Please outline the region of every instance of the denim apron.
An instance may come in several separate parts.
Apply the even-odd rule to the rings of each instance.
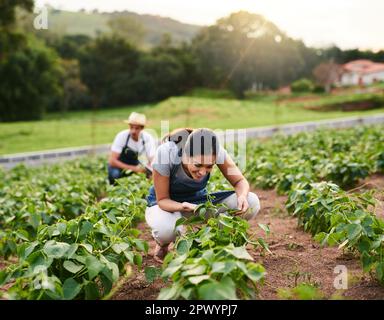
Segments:
[[[139,164],[138,156],[138,152],[135,151],[131,149],[128,145],[130,138],[130,133],[128,133],[127,139],[118,159],[120,161],[126,164],[131,165],[135,165],[135,166]],[[126,174],[122,169],[113,167],[108,164],[108,177],[110,184],[114,184],[116,179],[123,177],[129,176],[131,173]],[[145,150],[145,142],[143,139],[143,145]]]
[[[170,199],[179,202],[187,202],[195,204],[199,204],[207,202],[209,197],[213,204],[217,204],[235,192],[233,191],[221,191],[208,194],[206,187],[211,174],[208,174],[199,181],[194,180],[186,174],[181,162],[179,164],[172,166],[170,174]],[[154,186],[151,186],[147,200],[148,208],[157,204]]]
[[[138,152],[135,151],[131,149],[128,145],[130,138],[130,134],[128,133],[127,139],[124,147],[123,148],[121,154],[120,152],[119,160],[124,163],[130,165],[138,165],[139,163],[138,156]],[[145,143],[143,139],[143,145],[145,149]]]

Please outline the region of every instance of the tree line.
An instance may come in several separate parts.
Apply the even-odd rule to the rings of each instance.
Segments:
[[[331,60],[337,64],[360,58],[365,58],[384,62],[384,51],[376,53],[368,51],[350,50],[344,51],[336,47],[321,49],[307,47],[302,41],[293,39],[261,15],[241,11],[218,20],[216,24],[203,28],[191,42],[174,43],[169,35],[165,34],[160,44],[152,48],[141,48],[139,36],[145,33],[141,26],[135,22],[120,16],[109,22],[111,32],[100,34],[95,38],[82,35],[54,35],[46,31],[31,31],[33,0],[0,1],[0,121],[36,120],[41,119],[45,112],[54,112],[84,109],[105,108],[158,101],[174,95],[180,95],[195,87],[229,89],[239,98],[244,98],[246,91],[252,88],[276,89],[304,77],[313,78],[313,70],[320,64]]]

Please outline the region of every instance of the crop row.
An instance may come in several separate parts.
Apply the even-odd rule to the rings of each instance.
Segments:
[[[360,127],[344,130],[324,130],[308,133],[302,133],[291,136],[277,136],[266,141],[255,140],[248,145],[247,154],[247,166],[246,173],[253,185],[263,188],[276,188],[279,193],[285,193],[291,190],[293,184],[301,182],[313,182],[328,181],[336,184],[343,188],[348,188],[353,186],[360,180],[375,172],[384,172],[384,143],[383,126],[375,127]]]
[[[247,174],[250,180],[256,185],[263,188],[276,188],[279,193],[283,193],[289,196],[286,206],[289,212],[298,218],[298,223],[324,245],[337,245],[341,248],[352,250],[360,255],[364,270],[368,272],[375,272],[377,279],[384,284],[384,221],[373,213],[375,202],[371,192],[362,194],[352,194],[341,189],[353,187],[359,180],[377,172],[384,172],[384,143],[383,126],[369,128],[364,126],[342,131],[330,130],[311,133],[303,133],[289,137],[278,137],[262,143],[253,142],[250,146],[252,156],[249,161]]]
[[[142,262],[142,253],[148,252],[148,246],[146,242],[138,239],[139,231],[134,228],[135,224],[142,219],[145,206],[144,193],[148,188],[148,183],[143,176],[135,176],[121,180],[119,186],[109,187],[107,191],[108,197],[97,202],[93,193],[93,201],[84,201],[81,208],[76,217],[68,219],[66,214],[58,215],[52,220],[38,220],[30,232],[30,219],[15,215],[15,219],[6,224],[7,228],[3,233],[7,236],[2,238],[8,244],[10,235],[17,235],[15,248],[12,252],[13,256],[17,261],[0,272],[0,285],[7,284],[8,288],[5,297],[13,299],[95,299],[108,296],[111,292],[113,285],[117,283],[120,276],[129,273],[130,265],[136,265],[140,267]],[[87,183],[79,181],[80,178],[95,182],[91,175],[73,176],[71,181],[79,188],[79,193],[87,193]],[[43,216],[45,207],[40,205],[33,213],[39,216]],[[56,173],[59,177],[68,167],[61,169],[56,169]],[[59,181],[59,185],[50,185],[58,188],[63,181]],[[14,225],[18,229],[11,229]],[[29,213],[28,206],[25,211]],[[47,185],[45,180],[42,184]]]
[[[142,220],[146,204],[144,199],[150,183],[140,175],[121,179],[119,185],[106,188],[105,165],[100,159],[75,161],[39,169],[16,168],[7,173],[1,172],[0,193],[0,255],[5,258],[11,256],[18,261],[0,272],[0,285],[8,284],[7,297],[13,299],[97,299],[110,296],[122,275],[129,275],[132,264],[141,267],[142,257],[148,250],[147,242],[138,239],[139,232],[134,225]],[[288,137],[279,136],[267,141],[249,143],[246,174],[253,185],[265,188],[276,188],[278,192],[288,194],[287,210],[297,217],[301,226],[323,244],[337,245],[360,253],[365,271],[374,271],[380,282],[384,280],[383,254],[384,222],[373,215],[371,208],[374,204],[371,194],[354,195],[341,190],[353,185],[370,174],[384,171],[384,157],[382,127],[367,128],[360,127],[341,131],[320,131]],[[177,221],[186,225],[186,232],[179,235],[174,251],[167,255],[161,273],[164,280],[171,280],[171,284],[160,292],[159,299],[222,299],[253,298],[265,276],[265,269],[248,253],[247,246],[252,245],[268,251],[266,244],[261,237],[253,241],[247,222],[230,214],[218,214],[224,209],[207,203],[198,208],[194,218]],[[230,188],[218,175],[214,175],[209,191]],[[260,225],[267,232],[267,227]]]

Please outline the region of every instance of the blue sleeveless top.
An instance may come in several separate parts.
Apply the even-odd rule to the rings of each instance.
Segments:
[[[205,203],[210,197],[213,204],[218,203],[235,192],[233,191],[221,191],[208,194],[208,193],[206,188],[210,177],[209,173],[200,180],[195,180],[188,176],[183,167],[181,161],[178,161],[178,163],[171,165],[169,177],[170,179],[170,187],[169,191],[171,199],[178,202],[187,202],[195,204]],[[154,186],[152,185],[149,191],[149,194],[146,200],[149,207],[153,206],[157,204]],[[156,170],[156,166],[154,164],[154,170]]]

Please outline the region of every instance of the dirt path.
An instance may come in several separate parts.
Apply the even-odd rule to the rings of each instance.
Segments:
[[[270,247],[272,254],[261,255],[254,250],[252,254],[256,261],[262,263],[267,271],[265,284],[260,288],[259,299],[280,299],[276,289],[283,288],[291,288],[302,282],[309,282],[317,286],[326,298],[339,297],[346,299],[384,299],[384,288],[368,275],[363,273],[359,259],[349,254],[345,254],[336,248],[322,248],[312,238],[310,234],[306,233],[297,227],[297,219],[288,216],[284,204],[286,200],[286,196],[278,196],[275,191],[255,190],[261,201],[261,210],[256,219],[251,222],[251,230],[264,237]],[[129,299],[156,299],[161,288],[166,285],[160,279],[151,284],[147,284],[143,272],[136,272],[133,276],[122,286],[114,296],[114,299],[122,300]],[[334,271],[337,265],[346,266],[348,271],[348,290],[337,291],[333,286],[334,280],[337,275]],[[141,223],[138,228],[143,230],[142,238],[148,241],[151,248],[149,254],[153,254],[154,242],[150,236],[150,232],[145,223]],[[378,184],[384,188],[384,181],[383,176],[377,176],[366,182],[372,182],[376,188]],[[258,222],[269,225],[271,232],[269,236],[264,235],[258,226]],[[144,266],[161,266],[149,256],[144,259]]]

